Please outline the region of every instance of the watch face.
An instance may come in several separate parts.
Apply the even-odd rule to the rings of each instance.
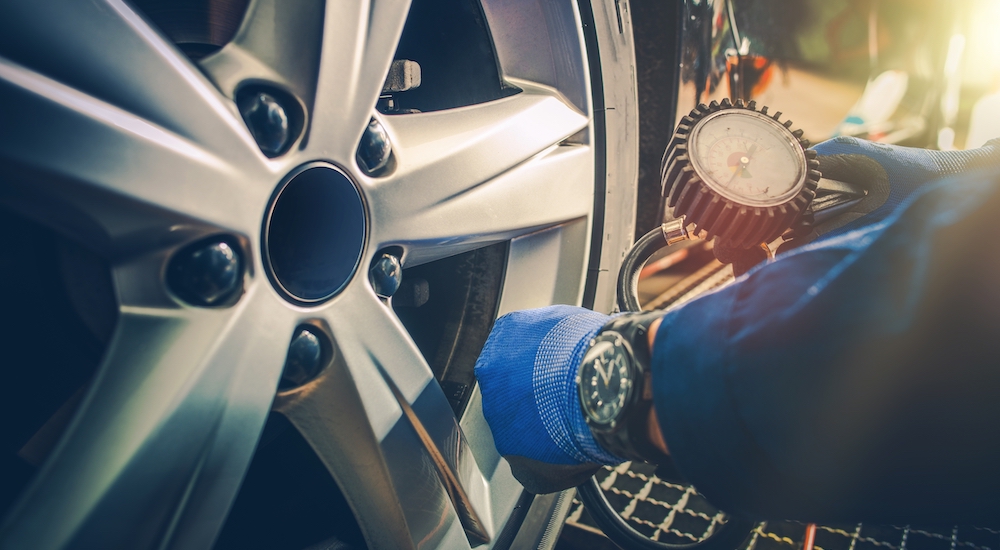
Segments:
[[[749,206],[775,206],[793,198],[804,187],[807,170],[807,162],[801,146],[788,129],[768,116],[753,111],[732,109],[718,112],[703,119],[693,130],[689,145],[689,154],[695,171],[708,186],[724,197],[737,203]]]
[[[619,336],[613,334],[613,338],[598,338],[585,355],[581,368],[579,387],[582,407],[585,415],[594,423],[609,424],[617,418],[625,404],[632,384],[630,377],[630,357]]]

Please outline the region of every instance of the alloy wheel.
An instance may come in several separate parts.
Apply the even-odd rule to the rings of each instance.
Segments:
[[[343,491],[370,547],[391,548],[472,546],[494,540],[522,493],[493,448],[473,391],[456,412],[426,359],[368,269],[388,251],[408,270],[506,242],[506,276],[496,313],[555,302],[580,303],[588,289],[587,271],[613,265],[615,244],[592,246],[595,217],[595,167],[607,170],[595,116],[585,38],[574,3],[484,2],[482,14],[496,48],[501,94],[465,105],[396,111],[378,108],[410,12],[408,0],[368,2],[251,1],[236,33],[221,49],[186,56],[137,9],[119,0],[80,3],[50,0],[4,5],[0,25],[1,206],[75,241],[110,266],[118,320],[99,366],[67,428],[0,526],[0,547],[122,547],[205,548],[211,546],[237,493],[270,411],[285,415],[310,445]],[[634,159],[625,162],[624,187],[598,200],[634,201]],[[376,132],[384,159],[376,167],[361,150]],[[542,56],[525,38],[540,26],[551,37]],[[630,238],[632,214],[621,214],[626,225],[616,247]]]

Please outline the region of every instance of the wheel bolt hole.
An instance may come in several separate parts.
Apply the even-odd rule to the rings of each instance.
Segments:
[[[403,271],[401,266],[400,255],[400,251],[393,250],[380,252],[372,262],[369,272],[369,280],[376,294],[383,298],[391,298],[401,286]]]
[[[384,176],[391,172],[394,164],[391,143],[387,132],[380,122],[373,117],[367,126],[359,144],[356,159],[360,168],[369,176]]]
[[[323,369],[332,357],[332,346],[329,339],[324,332],[314,325],[302,325],[295,329],[288,351],[285,364],[279,386],[279,390],[285,390],[301,386],[316,377]]]
[[[297,137],[302,127],[303,114],[298,103],[291,95],[274,88],[256,85],[240,88],[237,94],[237,105],[251,134],[264,154],[272,158],[285,153]]]
[[[192,305],[206,307],[228,305],[242,288],[243,270],[243,262],[240,249],[229,239],[215,237],[184,247],[172,256],[167,269],[167,283],[172,292],[182,300]]]

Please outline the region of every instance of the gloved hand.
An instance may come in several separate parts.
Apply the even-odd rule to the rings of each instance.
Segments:
[[[586,423],[579,403],[576,376],[590,340],[611,317],[583,308],[561,305],[510,313],[498,319],[475,366],[475,373],[481,389],[484,415],[491,429],[498,450],[508,461],[516,478],[530,491],[537,494],[552,492],[574,486],[586,480],[604,464],[615,464],[625,461],[606,452],[596,444]]]
[[[850,137],[838,137],[814,146],[823,177],[857,185],[867,190],[867,196],[842,214],[821,224],[808,228],[780,248],[779,253],[811,242],[822,236],[827,238],[880,221],[890,214],[911,195],[926,184],[947,176],[976,169],[1000,165],[1000,140],[990,141],[983,148],[965,151],[938,151],[877,143]],[[735,249],[716,243],[716,257],[725,263],[732,263],[737,274],[742,274],[765,259],[764,251],[757,249]]]
[[[1000,165],[1000,141],[994,140],[982,148],[965,151],[940,151],[883,144],[849,137],[838,137],[815,146],[823,177],[859,185],[868,190],[868,195],[847,213],[815,228],[815,236],[823,235],[830,236],[881,221],[914,193],[926,184],[948,176],[976,169]]]

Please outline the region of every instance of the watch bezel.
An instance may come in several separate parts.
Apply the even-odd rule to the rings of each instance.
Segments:
[[[620,334],[616,332],[602,332],[592,339],[579,369],[576,380],[580,402],[586,422],[592,429],[603,431],[615,430],[619,425],[621,419],[627,417],[637,385],[635,379],[636,372],[635,359],[630,343]],[[627,378],[622,381],[628,383],[622,404],[609,420],[603,421],[591,415],[592,407],[588,406],[589,396],[585,395],[585,388],[583,382],[584,372],[588,367],[595,370],[593,363],[597,356],[590,355],[600,341],[610,341],[619,356],[623,358],[626,365]]]

